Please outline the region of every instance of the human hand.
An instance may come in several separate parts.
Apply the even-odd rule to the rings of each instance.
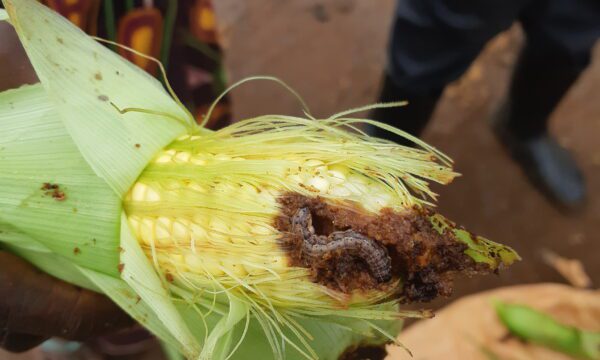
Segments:
[[[26,351],[38,345],[47,339],[54,336],[75,341],[82,341],[134,325],[133,320],[105,296],[64,282],[45,274],[17,256],[0,250],[0,348],[14,352]]]
[[[43,273],[17,256],[0,250],[0,348],[14,352],[26,351],[55,336],[69,340],[82,341],[97,336],[103,335],[133,325],[134,321],[105,296],[66,283]],[[0,22],[0,64],[0,91],[18,87],[24,84],[37,83],[37,77],[12,27],[8,23]]]
[[[0,91],[16,88],[24,84],[32,84],[38,82],[37,77],[15,32],[12,26],[6,22],[0,21],[0,65]]]

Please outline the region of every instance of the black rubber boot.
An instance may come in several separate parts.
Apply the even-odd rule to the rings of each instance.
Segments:
[[[516,136],[507,125],[510,105],[507,101],[499,110],[494,125],[494,129],[498,138],[513,158],[521,167],[524,173],[534,185],[538,189],[555,205],[562,210],[573,211],[582,207],[585,201],[586,193],[583,177],[576,163],[567,150],[561,147],[554,138],[545,132],[524,139]]]
[[[569,153],[550,136],[547,130],[547,120],[556,106],[581,72],[581,68],[572,64],[568,59],[557,56],[550,57],[541,50],[526,46],[520,56],[515,69],[508,98],[499,110],[494,123],[494,129],[499,139],[535,186],[555,204],[564,210],[576,210],[584,205],[586,193],[583,177],[576,163]]]
[[[378,102],[408,101],[408,105],[400,107],[376,109],[370,114],[370,119],[376,120],[400,129],[414,136],[419,137],[427,124],[429,120],[437,102],[441,94],[441,90],[432,95],[420,95],[412,94],[405,90],[395,85],[392,79],[386,74],[384,78]],[[400,136],[373,126],[368,129],[369,134],[373,136],[390,140],[403,145],[411,145],[411,142]]]

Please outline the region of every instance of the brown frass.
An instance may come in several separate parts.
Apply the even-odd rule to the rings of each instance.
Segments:
[[[41,190],[45,191],[44,192],[44,195],[49,196],[51,196],[54,200],[59,201],[63,201],[66,199],[66,195],[64,191],[60,189],[60,185],[47,182],[42,184]]]
[[[464,243],[457,241],[450,231],[440,234],[434,229],[429,218],[432,213],[426,209],[408,209],[402,212],[396,212],[389,208],[382,209],[378,215],[374,215],[353,202],[339,202],[334,205],[319,197],[312,198],[295,193],[289,193],[279,198],[282,214],[277,218],[275,226],[284,234],[281,239],[281,245],[290,257],[292,265],[310,269],[313,281],[338,291],[346,293],[376,289],[387,290],[401,279],[397,294],[404,302],[429,301],[441,295],[446,297],[451,294],[453,276],[458,273],[471,274],[491,271],[486,265],[478,264],[463,252],[468,248]],[[351,230],[375,241],[386,249],[391,259],[391,280],[383,283],[375,278],[369,264],[360,257],[348,252],[338,251],[320,257],[310,256],[306,252],[305,240],[292,225],[292,220],[303,207],[310,210],[315,235],[324,241],[332,241],[331,233]]]

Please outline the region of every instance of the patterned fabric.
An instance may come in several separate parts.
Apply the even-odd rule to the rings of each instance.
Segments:
[[[226,81],[222,61],[222,54],[216,26],[216,18],[211,0],[46,0],[41,1],[67,18],[87,33],[120,43],[159,60],[163,63],[167,70],[169,80],[175,91],[200,122],[212,102],[225,88]],[[158,67],[154,62],[121,48],[111,46],[115,51],[153,75],[162,80]],[[212,128],[219,128],[230,123],[230,110],[229,99],[225,98],[215,109],[208,125]]]

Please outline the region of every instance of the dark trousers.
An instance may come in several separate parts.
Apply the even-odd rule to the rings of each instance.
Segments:
[[[515,69],[509,94],[510,114],[509,126],[514,134],[524,137],[535,136],[545,131],[548,117],[562,97],[589,62],[591,49],[600,35],[600,0],[399,0],[390,41],[388,75],[397,94],[413,103],[413,109],[406,108],[407,116],[392,124],[418,136],[426,124],[437,100],[447,84],[461,76],[491,38],[511,26],[514,21],[521,22],[527,40]]]

